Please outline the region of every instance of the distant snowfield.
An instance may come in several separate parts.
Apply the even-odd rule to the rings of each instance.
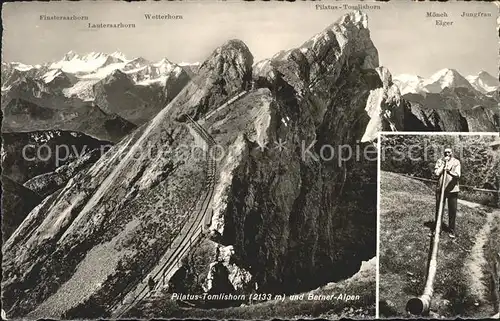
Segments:
[[[80,72],[87,73],[96,72],[100,68],[110,64],[119,62],[123,63],[121,59],[108,55],[101,53],[97,53],[93,52],[89,54],[84,56],[80,56],[71,52],[70,52],[61,60],[50,65],[48,69],[60,69],[65,72],[70,73],[76,73]]]
[[[53,80],[59,75],[61,74],[61,70],[57,69],[55,69],[48,72],[43,76],[43,80],[45,83],[49,83]]]
[[[37,67],[30,65],[26,65],[22,63],[18,62],[13,62],[12,64],[14,68],[20,71],[28,71]],[[42,67],[39,65],[36,65],[39,66],[38,68]]]
[[[484,94],[491,93],[500,87],[500,81],[483,70],[477,75],[463,76],[455,70],[446,68],[438,71],[430,77],[426,79],[417,75],[405,74],[401,74],[393,77],[394,83],[400,88],[401,94],[414,93],[440,93],[445,87],[452,88],[463,87],[476,90]]]
[[[164,58],[157,62],[152,62],[140,57],[132,59],[128,59],[121,53],[117,52],[110,54],[92,52],[82,56],[70,51],[62,60],[44,65],[29,65],[18,62],[11,63],[12,67],[17,70],[23,72],[35,69],[40,69],[45,66],[50,70],[41,77],[46,82],[50,82],[58,73],[63,72],[68,74],[72,74],[78,78],[87,80],[104,78],[116,70],[120,70],[125,73],[131,74],[143,71],[150,68],[159,77],[164,76],[172,72],[180,73],[180,66],[193,65],[199,65],[199,62],[193,63],[189,63],[183,62],[179,64],[175,64]]]
[[[181,62],[176,65],[181,66],[198,66],[202,63],[198,62],[192,62],[194,63],[186,62]]]
[[[38,78],[47,84],[59,77],[64,77],[71,76],[73,86],[62,89],[63,94],[67,97],[77,97],[89,102],[93,97],[92,86],[117,70],[119,70],[128,75],[135,84],[141,86],[148,86],[155,83],[162,84],[166,83],[170,77],[179,77],[182,71],[181,66],[199,66],[199,62],[191,63],[183,62],[179,64],[172,63],[168,59],[164,58],[156,62],[151,62],[141,57],[131,59],[127,59],[124,54],[117,52],[109,54],[94,52],[84,55],[79,55],[70,51],[59,61],[42,65],[27,65],[22,63],[16,62],[11,63],[12,68],[22,72],[26,72],[34,70],[42,71],[49,70]],[[2,91],[10,89],[6,87]]]
[[[125,61],[120,63],[113,63],[94,70],[88,71],[88,73],[86,74],[80,74],[86,71],[81,70],[76,72],[75,72],[77,77],[81,79],[85,79],[89,80],[92,79],[99,80],[103,79],[114,71],[118,69],[122,70],[126,65]]]
[[[92,101],[93,99],[93,85],[97,83],[100,79],[82,79],[76,83],[71,87],[63,89],[62,91],[65,96],[68,97],[76,96],[84,101]]]

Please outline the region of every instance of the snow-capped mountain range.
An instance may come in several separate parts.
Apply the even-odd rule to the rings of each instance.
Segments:
[[[197,64],[190,64],[182,67],[164,58],[159,61],[153,62],[141,57],[127,59],[120,51],[110,54],[94,52],[83,55],[68,51],[61,60],[37,65],[29,65],[17,62],[7,63],[2,62],[1,74],[2,78],[2,109],[4,116],[3,129],[9,131],[59,129],[80,131],[98,138],[113,141],[117,141],[132,129],[144,123],[153,117],[173,99],[184,87],[198,70]],[[118,123],[118,130],[110,132],[110,123]],[[29,109],[32,112],[23,112]]]
[[[470,89],[474,89],[484,94],[490,95],[496,91],[500,86],[500,82],[495,78],[485,71],[481,71],[478,75],[472,75],[465,77],[460,74],[457,70],[447,68],[438,71],[428,78],[424,78],[417,75],[407,74],[401,74],[393,77],[394,83],[400,88],[401,94],[414,93],[439,93],[445,88],[456,88],[461,87]]]
[[[170,78],[178,78],[182,72],[185,65],[191,69],[198,66],[200,63],[186,63],[176,64],[164,58],[157,62],[152,62],[140,57],[131,59],[127,59],[124,54],[120,52],[116,52],[109,54],[97,52],[93,52],[83,55],[70,51],[59,61],[43,64],[33,65],[29,65],[17,62],[7,63],[2,63],[2,91],[6,91],[10,89],[11,85],[24,76],[28,76],[32,78],[42,80],[46,85],[61,79],[66,79],[72,86],[64,86],[63,91],[64,95],[68,97],[77,97],[85,101],[90,101],[89,93],[92,86],[117,70],[119,70],[128,75],[133,82],[137,85],[142,85],[146,86],[155,83],[163,84]]]
[[[140,57],[129,59],[121,52],[115,52],[111,54],[93,52],[83,55],[70,51],[59,61],[43,64],[29,65],[18,62],[2,63],[2,91],[6,91],[17,79],[26,75],[33,78],[42,80],[47,84],[63,79],[72,84],[62,90],[66,97],[75,97],[88,101],[93,99],[89,95],[90,89],[94,84],[103,79],[118,69],[128,75],[136,85],[149,85],[153,83],[165,83],[171,76],[178,77],[183,70],[191,73],[199,67],[199,62],[192,63],[182,62],[176,64],[164,58],[156,62],[152,62]],[[474,89],[484,94],[491,94],[500,87],[499,80],[483,70],[477,75],[462,76],[457,70],[445,68],[437,72],[428,78],[410,74],[401,74],[393,77],[394,83],[400,88],[401,94],[414,93],[439,93],[445,88],[465,87],[470,89]]]

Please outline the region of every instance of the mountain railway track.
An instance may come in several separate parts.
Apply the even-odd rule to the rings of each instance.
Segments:
[[[175,239],[160,261],[166,260],[154,269],[136,286],[135,290],[130,290],[124,298],[115,305],[112,314],[112,318],[120,318],[138,303],[148,296],[152,292],[157,290],[164,285],[182,265],[180,264],[182,260],[194,246],[197,246],[207,232],[211,224],[212,216],[212,211],[208,211],[213,197],[215,187],[217,170],[216,162],[212,150],[216,143],[212,136],[196,121],[190,116],[186,114],[186,118],[189,122],[188,126],[196,132],[204,141],[208,147],[206,155],[207,173],[207,177],[205,185],[205,192],[203,196],[200,195],[194,205],[190,208],[189,212],[192,212],[194,207],[195,218],[187,221],[187,225],[182,228],[180,234],[180,239]],[[222,107],[226,107],[249,92],[245,90],[229,100]],[[153,289],[149,289],[148,281],[151,277],[155,282]],[[120,302],[126,301],[127,296],[133,295],[132,301],[128,303],[123,303],[120,307]],[[179,244],[174,247],[175,242]]]
[[[203,196],[200,196],[194,206],[194,213],[196,213],[193,220],[188,221],[188,225],[181,229],[181,236],[180,240],[173,240],[172,245],[178,242],[178,246],[171,246],[162,259],[166,261],[149,273],[143,281],[137,285],[135,290],[131,290],[128,294],[133,296],[132,301],[123,305],[117,304],[112,313],[112,318],[120,318],[138,303],[148,296],[152,292],[165,285],[165,284],[181,266],[182,259],[187,255],[189,251],[201,241],[203,235],[207,229],[206,227],[211,220],[211,211],[207,214],[214,192],[216,173],[217,169],[215,160],[211,152],[213,147],[216,143],[209,133],[191,117],[187,114],[187,119],[191,128],[204,140],[208,147],[206,156],[207,166],[207,179],[205,185],[206,191]],[[153,289],[149,288],[148,282],[151,277],[155,281],[155,285]]]

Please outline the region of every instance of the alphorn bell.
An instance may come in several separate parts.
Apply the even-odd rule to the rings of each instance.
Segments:
[[[414,315],[423,315],[428,313],[429,311],[433,294],[433,286],[437,268],[437,261],[438,247],[442,220],[445,189],[447,160],[446,160],[443,168],[442,185],[440,193],[440,199],[434,234],[432,253],[429,261],[427,277],[423,293],[420,297],[412,298],[407,302],[406,309],[409,312]]]

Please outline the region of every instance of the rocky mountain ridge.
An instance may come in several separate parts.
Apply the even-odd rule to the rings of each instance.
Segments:
[[[5,242],[20,224],[31,210],[42,201],[43,197],[11,179],[5,175],[1,175],[2,201],[2,241]]]

